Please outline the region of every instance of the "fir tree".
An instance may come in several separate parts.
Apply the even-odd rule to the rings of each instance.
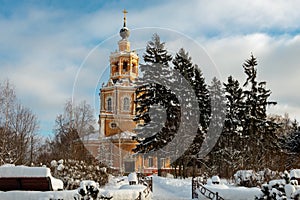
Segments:
[[[297,131],[297,132],[292,133],[287,139],[286,144],[286,148],[287,148],[289,152],[293,153],[300,154],[300,132]]]
[[[277,124],[267,119],[267,113],[266,115],[267,106],[276,104],[276,102],[272,102],[268,100],[271,94],[270,90],[266,89],[266,82],[257,82],[257,61],[255,57],[251,54],[250,59],[246,60],[243,65],[244,71],[247,76],[247,78],[243,86],[245,88],[243,92],[245,100],[242,121],[243,130],[244,144],[247,144],[245,150],[246,156],[245,160],[249,160],[249,164],[247,164],[250,168],[252,165],[254,170],[257,166],[256,163],[259,162],[260,163],[259,167],[261,167],[261,163],[264,162],[263,159],[269,156],[268,153],[272,152],[265,149],[274,150],[277,146],[277,139],[275,133],[275,129],[279,127]]]
[[[207,140],[209,141],[208,146],[209,147],[214,146],[212,150],[209,155],[210,155],[213,167],[216,167],[218,173],[220,174],[221,170],[226,166],[223,166],[225,155],[227,154],[226,149],[226,145],[224,139],[221,134],[225,117],[226,113],[225,100],[224,90],[223,90],[221,82],[215,77],[214,77],[209,88],[211,103],[211,112],[210,123],[208,132],[207,137],[211,137]]]
[[[203,76],[201,71],[197,65],[192,64],[192,59],[186,51],[182,48],[178,52],[173,60],[174,68],[176,70],[181,74],[182,78],[186,80],[191,88],[187,91],[185,91],[183,99],[183,104],[188,104],[191,102],[195,101],[195,106],[198,106],[199,112],[198,114],[192,114],[193,119],[198,115],[199,120],[195,122],[198,124],[193,124],[187,123],[182,125],[186,127],[185,138],[193,137],[192,143],[183,155],[172,164],[175,166],[179,165],[179,171],[182,172],[182,176],[186,178],[186,171],[188,163],[193,165],[193,174],[195,174],[196,157],[200,150],[203,142],[204,136],[206,134],[209,121],[210,110],[209,93]],[[183,80],[180,80],[177,89],[182,90],[180,86]],[[195,130],[191,129],[191,127],[199,127]],[[196,131],[196,137],[194,133],[190,133],[190,131]],[[184,168],[181,170],[181,166]],[[191,98],[194,97],[195,99]]]
[[[224,83],[226,95],[226,102],[227,112],[225,124],[224,128],[224,132],[229,135],[236,134],[240,132],[241,128],[241,124],[240,119],[242,115],[243,99],[243,91],[238,81],[236,80],[231,76],[229,77],[228,78],[227,83]]]
[[[223,139],[226,144],[226,148],[228,155],[225,161],[230,169],[227,168],[227,175],[225,176],[230,176],[229,171],[235,171],[238,169],[242,159],[242,152],[244,147],[241,143],[242,126],[242,122],[240,119],[242,118],[243,114],[244,101],[242,88],[241,88],[238,80],[236,80],[231,76],[229,76],[227,82],[223,84],[225,86],[226,102],[226,107],[227,111],[222,136]]]
[[[160,42],[160,37],[156,34],[154,34],[152,40],[148,42],[145,53],[143,57],[146,64],[140,66],[143,76],[143,77],[139,79],[138,84],[139,85],[136,91],[137,98],[136,101],[136,118],[133,120],[143,122],[137,129],[137,138],[138,144],[134,150],[135,152],[144,153],[154,152],[164,147],[169,142],[172,140],[179,127],[180,121],[180,111],[179,102],[175,94],[170,90],[170,78],[172,75],[169,63],[172,58],[165,48],[164,43]],[[161,106],[166,110],[166,122],[161,121],[157,122],[151,120],[158,119],[162,117]],[[162,156],[157,154],[158,166],[158,175],[161,175],[160,157]],[[151,117],[149,113],[150,107],[153,111]],[[161,128],[162,123],[163,123],[163,127]]]

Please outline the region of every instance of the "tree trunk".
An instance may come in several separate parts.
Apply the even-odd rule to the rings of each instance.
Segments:
[[[194,157],[193,159],[193,163],[192,176],[194,179],[196,176],[196,162]]]
[[[158,176],[161,176],[162,175],[161,166],[161,158],[159,154],[157,154],[157,164],[158,172]]]

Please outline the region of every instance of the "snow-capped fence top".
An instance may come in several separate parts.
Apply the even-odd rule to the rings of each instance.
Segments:
[[[194,199],[199,197],[199,195],[202,195],[207,198],[213,200],[225,200],[221,197],[220,197],[218,192],[214,192],[205,187],[201,182],[202,180],[201,178],[197,178],[197,177],[192,179],[192,198]],[[219,182],[218,184],[220,183],[220,179],[218,176],[214,176],[214,180]]]

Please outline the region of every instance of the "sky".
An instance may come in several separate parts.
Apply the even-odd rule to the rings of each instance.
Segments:
[[[161,40],[166,42],[167,49],[173,54],[183,47],[190,52],[194,62],[198,64],[203,71],[208,85],[211,80],[211,76],[216,76],[224,82],[230,74],[244,84],[245,78],[242,66],[243,62],[250,57],[252,52],[258,60],[258,79],[267,82],[267,86],[272,92],[271,99],[278,102],[276,106],[269,109],[270,113],[280,114],[289,113],[290,118],[300,119],[299,69],[300,58],[299,54],[300,46],[300,2],[296,1],[277,0],[273,1],[248,0],[236,1],[201,0],[181,1],[177,0],[131,1],[120,0],[104,1],[99,0],[83,1],[64,0],[20,1],[0,0],[0,81],[8,79],[14,84],[17,96],[21,103],[31,109],[37,116],[40,122],[39,134],[51,136],[56,116],[63,112],[63,108],[66,101],[71,98],[76,102],[86,100],[93,106],[96,120],[99,113],[99,100],[98,96],[100,85],[107,80],[109,58],[109,54],[117,48],[117,43],[120,39],[118,33],[123,24],[123,8],[127,9],[127,25],[131,32],[130,38],[131,46],[141,56],[147,43],[151,38],[152,34],[156,32],[161,36]]]

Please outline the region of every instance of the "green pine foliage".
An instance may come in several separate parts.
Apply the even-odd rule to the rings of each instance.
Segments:
[[[141,70],[144,76],[138,80],[138,87],[136,91],[137,98],[135,103],[137,104],[135,121],[144,121],[137,130],[137,140],[139,143],[134,150],[135,152],[146,153],[160,149],[167,144],[167,142],[171,141],[178,128],[177,123],[179,119],[178,104],[178,100],[175,95],[167,85],[167,79],[171,71],[169,65],[169,61],[173,58],[168,53],[158,35],[154,33],[152,40],[148,42],[145,53],[143,57],[146,64],[141,65]],[[161,118],[162,115],[160,106],[164,107],[167,113],[166,120],[161,129],[156,127],[161,127],[163,121],[155,123],[153,121]],[[152,116],[150,116],[150,110],[152,110]],[[162,81],[158,83],[154,80]]]
[[[155,152],[164,147],[170,142],[174,142],[173,146],[164,152],[166,156],[176,155],[176,149],[186,144],[176,140],[176,134],[180,134],[180,127],[185,129],[184,141],[191,141],[181,156],[172,163],[173,168],[179,168],[179,176],[187,177],[189,167],[193,167],[193,175],[195,175],[196,166],[207,170],[212,173],[218,173],[229,178],[237,169],[250,168],[256,170],[267,167],[272,168],[274,156],[283,149],[279,144],[278,131],[281,125],[275,120],[267,116],[267,107],[277,103],[269,100],[271,92],[267,87],[266,81],[257,81],[257,60],[253,55],[242,64],[247,79],[242,86],[238,81],[229,75],[226,83],[222,83],[217,78],[213,79],[211,85],[207,86],[204,76],[197,65],[192,63],[192,59],[186,51],[182,48],[177,52],[173,59],[165,47],[165,43],[161,42],[158,35],[154,34],[152,40],[148,42],[144,56],[145,64],[141,65],[142,77],[137,81],[138,85],[136,92],[136,116],[134,120],[142,122],[137,129],[137,138],[138,144],[134,151],[140,153]],[[187,122],[187,116],[181,105],[187,105],[194,100],[198,106],[200,117],[195,116],[196,111],[189,111],[198,119],[196,124]],[[216,143],[211,152],[207,152],[210,148],[210,143]],[[184,83],[188,84],[190,88],[184,88]],[[181,75],[175,79],[176,72]],[[163,117],[164,110],[167,115]],[[190,127],[196,127],[193,131]],[[220,138],[216,136],[220,132]]]

